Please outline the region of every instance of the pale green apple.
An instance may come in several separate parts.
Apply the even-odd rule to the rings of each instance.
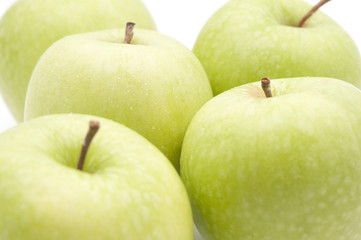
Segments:
[[[257,81],[265,76],[273,78],[305,77],[309,76],[338,78],[351,83],[361,88],[361,67],[360,54],[354,42],[350,37],[337,23],[318,10],[306,23],[302,28],[296,26],[305,14],[311,9],[311,5],[301,0],[232,0],[222,7],[211,17],[203,28],[194,47],[194,52],[203,64],[210,81],[215,95],[234,87],[250,82]]]
[[[181,145],[186,130],[192,118],[202,105],[212,97],[212,91],[206,74],[201,64],[191,51],[175,40],[154,31],[136,29],[131,44],[123,44],[124,34],[124,28],[76,35],[67,37],[57,42],[48,49],[41,58],[34,71],[29,86],[26,100],[25,119],[29,119],[43,115],[58,113],[80,113],[96,115],[108,118],[124,124],[144,136],[162,151],[178,170]]]
[[[117,240],[121,239],[138,240],[191,240],[193,231],[192,213],[187,194],[177,172],[162,153],[140,135],[122,125],[109,120],[85,115],[55,115],[35,119],[22,124],[0,135],[0,239],[5,240]],[[100,121],[100,128],[95,136],[86,156],[85,166],[82,171],[76,169],[83,140],[87,132],[90,120]]]
[[[250,239],[275,240],[341,240],[361,240],[361,91],[347,82],[328,78],[291,78],[272,81],[272,91],[274,96],[266,99],[259,82],[247,84],[222,93],[210,101],[196,114],[185,136],[181,159],[181,174],[191,199],[196,225],[205,240],[246,240]]]
[[[8,107],[18,121],[23,121],[24,105],[26,92],[32,71],[43,52],[53,43],[61,38],[71,34],[114,28],[124,26],[127,21],[136,21],[139,28],[155,29],[155,25],[151,16],[141,0],[20,0],[13,5],[3,17],[0,22],[0,91]]]

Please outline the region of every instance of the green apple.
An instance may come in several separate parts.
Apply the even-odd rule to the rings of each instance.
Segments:
[[[76,35],[67,37],[57,42],[46,51],[37,64],[30,81],[26,99],[25,120],[44,115],[59,113],[81,113],[102,116],[124,124],[144,136],[162,151],[178,170],[180,150],[185,132],[192,118],[202,105],[212,97],[212,90],[205,72],[201,64],[191,51],[175,40],[154,31],[137,29],[130,44],[123,44],[124,28]]]
[[[112,240],[126,239],[133,240],[167,240],[172,239],[189,240],[193,238],[193,226],[191,208],[186,192],[178,174],[163,154],[145,139],[133,131],[119,124],[109,120],[85,115],[56,115],[39,118],[29,121],[7,131],[0,136],[0,240],[71,240],[75,239],[97,240],[101,239]],[[100,127],[91,144],[82,170],[76,170],[82,144],[90,120],[100,121]]]
[[[318,11],[301,27],[296,27],[302,18],[311,8],[309,4],[301,0],[232,0],[222,7],[211,17],[203,28],[194,47],[194,52],[204,66],[210,81],[215,95],[245,83],[257,81],[266,75],[271,78],[310,77],[328,77],[341,79],[361,88],[361,65],[360,54],[354,42],[346,32],[336,23],[323,13]]]
[[[39,58],[48,47],[57,40],[71,34],[114,28],[122,26],[128,21],[136,21],[140,27],[150,29],[155,29],[155,25],[152,18],[147,10],[141,0],[27,0],[20,0],[12,6],[2,18],[0,24],[0,91],[9,109],[18,121],[22,121],[23,119],[25,96],[31,74]]]
[[[361,239],[361,90],[344,81],[327,78],[293,78],[274,80],[272,88],[273,97],[266,98],[259,82],[247,84],[222,93],[210,101],[196,114],[185,136],[181,159],[181,175],[190,196],[193,207],[195,222],[204,239],[211,240],[261,239],[278,240],[320,240]]]

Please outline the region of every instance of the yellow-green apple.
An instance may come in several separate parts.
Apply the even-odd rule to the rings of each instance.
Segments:
[[[65,36],[72,34],[114,28],[122,26],[128,21],[136,21],[140,27],[150,29],[155,29],[155,25],[151,16],[141,0],[27,0],[22,0],[15,3],[6,13],[0,21],[0,90],[4,100],[15,118],[19,121],[23,121],[24,105],[26,92],[32,71],[41,55],[51,44]]]
[[[184,240],[192,240],[193,225],[191,209],[187,194],[177,172],[162,153],[140,135],[120,124],[106,119],[84,115],[53,115],[31,120],[0,134],[0,239],[23,240],[69,240],[78,239],[97,240],[102,239],[167,240],[171,239]],[[83,148],[82,143],[86,135],[89,120],[99,121],[100,127],[92,142],[84,140]],[[97,123],[92,123],[87,140],[91,133]],[[79,167],[81,156],[85,159],[85,164]],[[87,147],[89,152],[83,151]]]
[[[26,99],[25,120],[44,115],[59,113],[79,113],[96,115],[108,118],[124,124],[147,138],[167,156],[177,169],[179,168],[179,158],[182,141],[186,130],[193,116],[200,107],[212,97],[211,87],[205,72],[201,64],[191,51],[175,40],[154,31],[137,29],[130,43],[123,43],[124,35],[124,28],[69,36],[55,43],[43,55],[35,68],[30,82]]]
[[[204,66],[210,81],[215,95],[231,88],[250,82],[257,81],[266,75],[272,78],[304,77],[308,76],[337,78],[351,83],[361,88],[361,67],[360,54],[353,40],[337,23],[323,13],[318,11],[304,23],[301,27],[297,26],[312,7],[302,0],[232,0],[216,12],[208,21],[199,35],[193,50]]]
[[[261,239],[295,240],[299,239],[318,240],[361,239],[361,90],[344,81],[327,78],[301,78],[280,79],[272,81],[271,91],[266,89],[267,99],[259,82],[247,84],[222,93],[204,105],[194,118],[185,136],[181,159],[181,175],[190,196],[194,211],[195,222],[204,239],[211,240]]]

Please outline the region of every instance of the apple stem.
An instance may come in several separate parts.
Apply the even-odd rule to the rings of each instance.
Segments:
[[[134,34],[133,30],[134,30],[135,23],[131,22],[127,22],[126,26],[125,35],[124,42],[122,43],[126,44],[130,44]]]
[[[263,78],[261,81],[261,85],[266,97],[269,98],[273,97],[270,83],[270,79],[268,78]]]
[[[89,129],[87,134],[84,140],[82,145],[81,152],[78,162],[77,169],[79,170],[83,170],[84,165],[87,152],[89,147],[91,143],[93,138],[97,132],[100,127],[100,126],[99,122],[95,121],[90,121],[89,124]]]
[[[300,21],[297,26],[298,27],[303,27],[306,21],[321,7],[328,2],[332,0],[322,0],[312,8]]]

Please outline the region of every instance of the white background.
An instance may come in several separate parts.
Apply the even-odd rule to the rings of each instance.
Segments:
[[[157,25],[158,30],[162,33],[170,36],[178,40],[191,49],[202,27],[209,17],[220,7],[225,4],[229,0],[143,0],[151,13]],[[326,13],[340,24],[351,36],[355,41],[359,48],[361,48],[361,16],[360,12],[361,8],[361,4],[359,0],[334,0],[322,7],[322,11]],[[16,122],[8,110],[1,97],[0,100],[0,133],[7,129],[16,125]],[[0,0],[0,16],[2,16],[5,12],[16,0]],[[305,0],[314,5],[319,0]]]

